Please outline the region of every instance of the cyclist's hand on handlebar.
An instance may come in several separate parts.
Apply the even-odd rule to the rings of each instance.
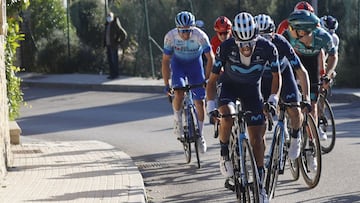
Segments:
[[[271,114],[273,117],[276,113],[276,106],[272,104],[274,103],[265,102],[264,107],[265,114],[266,113],[271,113]]]
[[[275,94],[271,94],[268,99],[267,102],[272,105],[275,106],[275,109],[277,105],[279,100],[278,96]]]
[[[219,111],[216,109],[214,110],[210,112],[209,111],[209,116],[210,124],[215,124],[218,119],[219,115]]]
[[[301,101],[300,104],[300,106],[303,112],[306,111],[308,112],[306,113],[310,113],[312,110],[312,106],[310,101]]]
[[[172,87],[171,89],[169,85],[166,85],[164,88],[164,93],[166,93],[168,97],[170,103],[172,103],[173,96]]]

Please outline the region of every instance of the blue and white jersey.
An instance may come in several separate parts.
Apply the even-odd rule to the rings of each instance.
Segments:
[[[300,60],[298,56],[296,54],[290,43],[287,41],[285,37],[279,34],[274,34],[274,35],[271,41],[276,47],[278,51],[280,67],[282,73],[285,69],[290,67],[289,64],[295,70],[299,69],[300,67]],[[266,67],[264,75],[266,77],[272,77],[271,72],[271,67]]]
[[[216,54],[215,64],[214,64],[212,72],[216,74],[220,74],[221,67],[224,67],[224,72],[221,76],[220,80],[223,82],[233,82],[251,84],[258,84],[263,74],[265,67],[268,66],[271,68],[271,72],[279,72],[279,67],[278,52],[274,44],[259,35],[250,60],[249,66],[241,62],[239,48],[236,44],[234,38],[231,38],[223,42],[219,47]]]
[[[171,30],[165,35],[164,42],[164,48],[163,50],[166,55],[173,55],[172,60],[183,62],[188,62],[199,59],[203,53],[207,53],[211,51],[211,46],[208,37],[205,32],[195,26],[189,40],[184,40],[179,36],[177,28]]]

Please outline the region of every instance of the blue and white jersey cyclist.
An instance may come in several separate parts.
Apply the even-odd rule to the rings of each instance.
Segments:
[[[280,98],[283,102],[289,103],[298,104],[302,101],[295,77],[299,80],[299,83],[303,92],[304,103],[309,111],[311,111],[309,84],[309,77],[305,68],[289,43],[282,35],[275,33],[275,25],[271,17],[265,14],[260,14],[255,17],[259,27],[259,31],[260,35],[269,40],[277,47],[279,55],[280,66],[282,78],[282,84]],[[303,121],[303,115],[299,107],[286,108],[291,121],[291,141],[288,153],[290,159],[295,160],[300,154],[300,132],[299,130]],[[271,68],[267,67],[262,78],[261,88],[264,99],[268,98],[271,93],[271,83],[272,79]],[[285,132],[288,136],[287,128],[285,128]]]
[[[218,47],[214,65],[208,81],[206,94],[207,96],[207,110],[212,118],[216,110],[215,101],[217,88],[215,83],[218,81],[220,85],[217,110],[222,114],[228,114],[235,113],[235,102],[237,98],[240,98],[244,110],[253,112],[246,119],[248,132],[261,180],[264,178],[264,153],[265,147],[264,143],[265,125],[265,120],[263,112],[263,100],[260,90],[260,83],[262,75],[267,64],[271,67],[273,78],[271,85],[272,89],[268,101],[276,105],[278,101],[278,97],[281,84],[281,77],[279,67],[278,52],[275,46],[269,41],[258,35],[258,28],[253,16],[246,12],[242,12],[235,16],[232,29],[233,38],[226,40]],[[233,120],[231,117],[220,118],[219,140],[221,148],[220,151],[220,170],[223,175],[228,177],[233,175],[232,166],[229,156],[228,144]],[[267,197],[261,181],[261,195],[265,200]],[[220,74],[221,68],[224,68],[224,72]]]
[[[162,75],[166,89],[169,89],[171,76],[171,85],[173,88],[180,87],[185,87],[186,77],[189,84],[195,85],[204,83],[208,77],[212,67],[214,59],[214,55],[212,51],[208,36],[205,32],[195,26],[195,18],[193,14],[187,11],[182,11],[177,14],[175,18],[176,27],[167,33],[164,38],[164,45],[162,61]],[[200,146],[198,146],[201,152],[206,152],[207,149],[205,140],[202,131],[204,123],[205,111],[205,104],[204,100],[205,96],[205,87],[200,87],[193,90],[193,95],[194,101],[198,114],[199,125],[201,136],[199,142]],[[181,108],[182,109],[184,94],[184,90],[176,90],[174,93],[174,98],[172,102],[174,114],[174,134],[179,137],[183,137],[182,116]],[[202,54],[204,54],[207,60],[207,63],[204,72]]]

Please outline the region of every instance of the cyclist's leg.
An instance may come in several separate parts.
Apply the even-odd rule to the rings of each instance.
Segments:
[[[300,129],[302,122],[302,116],[301,111],[299,107],[290,107],[292,108],[287,108],[287,112],[289,116],[291,125],[290,128],[291,129],[290,133],[291,137],[289,151],[289,158],[294,161],[300,154]],[[294,75],[291,67],[287,66],[282,73],[282,83],[283,81],[281,92],[281,99],[286,103],[299,104],[301,100],[300,95]]]
[[[229,140],[232,127],[233,123],[233,119],[230,117],[224,117],[220,119],[219,137],[220,147],[220,168],[221,172],[224,176],[228,177],[233,175],[233,167],[230,160],[229,155]],[[228,83],[222,83],[219,96],[218,107],[220,114],[225,115],[235,113],[235,105],[234,101],[236,96],[234,90],[233,86]]]
[[[253,85],[254,86],[247,86],[246,90],[246,94],[243,94],[243,97],[241,97],[244,110],[253,112],[246,118],[247,123],[247,127],[250,140],[258,169],[260,180],[262,186],[262,181],[264,177],[264,160],[265,144],[264,137],[266,128],[265,125],[265,118],[263,112],[263,103],[261,94],[257,86]]]
[[[202,66],[202,61],[200,57],[199,60],[196,61],[190,64],[186,67],[186,76],[190,85],[194,85],[201,84],[205,82],[205,77],[204,70]],[[199,127],[202,136],[202,131],[204,123],[205,111],[205,101],[204,103],[205,95],[205,88],[203,87],[198,87],[200,88],[193,89],[193,97],[197,112],[198,115]]]
[[[174,93],[174,97],[172,101],[172,104],[174,116],[174,133],[177,137],[181,137],[183,135],[182,122],[182,112],[184,95],[184,91],[182,90],[176,90]],[[175,63],[177,62],[172,62],[171,64],[172,74],[171,81],[171,85],[173,88],[180,87],[184,87],[185,85],[185,74],[181,64]]]

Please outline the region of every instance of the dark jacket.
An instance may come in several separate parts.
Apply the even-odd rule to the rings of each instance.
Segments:
[[[127,34],[125,30],[121,25],[120,20],[116,17],[113,18],[115,19],[111,22],[110,23],[110,46],[118,47],[127,37]],[[109,24],[107,21],[105,24],[104,44],[105,47],[106,45],[106,35],[107,27]]]

